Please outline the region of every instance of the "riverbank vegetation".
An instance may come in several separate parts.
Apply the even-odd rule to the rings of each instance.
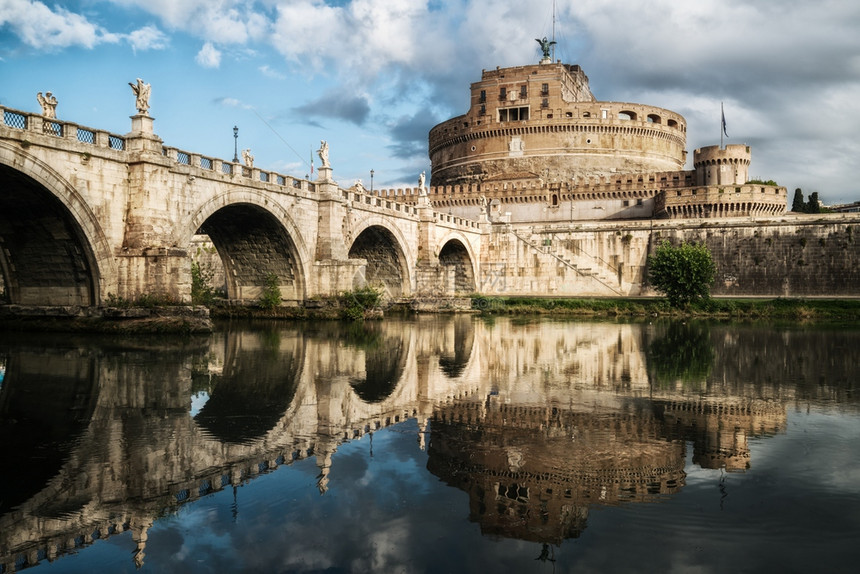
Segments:
[[[665,298],[567,298],[489,297],[475,294],[472,298],[472,309],[486,315],[503,314],[515,315],[538,314],[602,317],[628,316],[633,317],[657,316],[676,317],[733,318],[800,320],[840,320],[851,321],[860,320],[860,299],[726,298],[709,298],[674,307]]]

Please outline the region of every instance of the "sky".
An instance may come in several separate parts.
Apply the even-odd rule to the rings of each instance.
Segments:
[[[558,0],[526,3],[517,0],[21,0],[0,0],[0,105],[38,113],[37,92],[54,92],[59,119],[121,135],[130,131],[135,99],[128,84],[139,78],[151,85],[150,110],[156,133],[168,146],[230,161],[235,149],[250,149],[257,167],[299,177],[306,176],[321,140],[328,141],[334,180],[346,188],[359,179],[377,188],[415,186],[422,170],[430,174],[427,137],[430,127],[468,110],[470,83],[479,81],[482,69],[538,63],[542,53],[535,38],[556,37],[556,59],[583,67],[597,100],[639,103],[666,108],[682,114],[687,120],[688,170],[696,147],[720,144],[721,104],[725,110],[727,142],[752,146],[751,178],[774,181],[790,190],[801,188],[806,196],[817,191],[824,205],[860,201],[860,33],[860,3],[841,0]]]

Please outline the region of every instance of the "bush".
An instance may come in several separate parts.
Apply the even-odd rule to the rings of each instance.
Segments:
[[[212,281],[215,273],[210,264],[202,264],[196,262],[192,262],[191,273],[192,282],[191,289],[191,294],[192,304],[199,305],[211,306],[215,296],[215,292],[212,286]]]
[[[280,284],[278,276],[273,273],[269,273],[265,279],[263,289],[258,302],[260,307],[270,311],[281,305],[282,299],[282,295],[280,289]]]
[[[694,301],[710,299],[710,287],[714,282],[716,270],[709,249],[703,244],[693,244],[682,242],[677,248],[667,241],[663,241],[657,248],[654,255],[648,258],[648,275],[651,283],[655,289],[665,294],[670,304],[675,307],[684,306]]]
[[[348,291],[341,294],[340,299],[344,318],[352,320],[363,320],[366,312],[378,307],[382,299],[382,291],[369,286],[365,286],[353,291]]]

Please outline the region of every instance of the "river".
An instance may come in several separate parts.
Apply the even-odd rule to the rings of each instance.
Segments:
[[[621,322],[443,316],[356,323],[224,323],[212,336],[124,338],[62,334],[0,333],[0,442],[4,450],[0,490],[0,571],[57,572],[767,572],[854,571],[860,558],[860,327],[655,321]]]

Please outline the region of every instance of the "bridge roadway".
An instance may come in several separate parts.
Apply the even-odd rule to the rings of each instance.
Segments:
[[[131,116],[131,132],[119,135],[31,113],[0,107],[0,265],[10,303],[29,305],[96,306],[113,296],[131,300],[141,295],[160,295],[184,302],[190,301],[192,240],[196,234],[209,234],[225,266],[228,299],[256,301],[268,276],[276,275],[285,304],[298,304],[315,296],[333,296],[369,282],[383,288],[392,299],[474,292],[480,264],[481,238],[488,226],[435,211],[425,198],[411,206],[358,189],[340,187],[332,178],[332,168],[323,166],[314,182],[168,147],[154,132],[154,119],[147,115]]]

